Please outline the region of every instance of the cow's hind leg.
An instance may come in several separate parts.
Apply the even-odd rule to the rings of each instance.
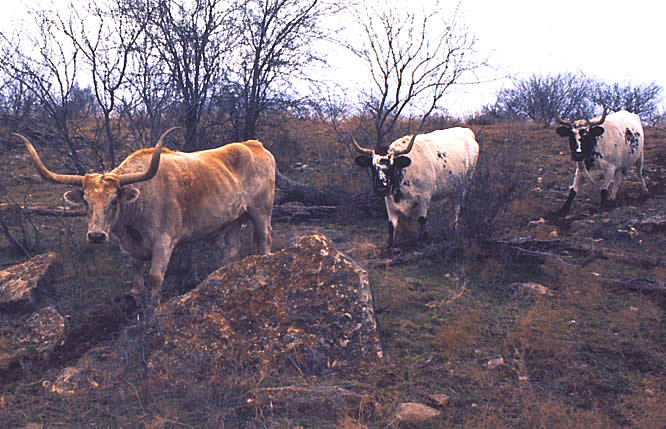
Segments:
[[[428,211],[429,213],[429,208],[428,204],[422,202],[418,205],[417,210],[418,217],[417,218],[419,229],[417,237],[417,245],[425,241],[427,237],[427,228],[426,230]]]
[[[270,254],[272,242],[272,237],[271,214],[272,207],[267,210],[255,209],[253,210],[249,209],[248,214],[254,227],[255,241],[256,251],[260,254]]]
[[[641,182],[641,190],[644,195],[648,195],[648,191],[645,180],[643,176],[643,171],[644,155],[642,152],[641,155],[636,162],[635,166],[635,170],[636,174],[640,180]]]
[[[242,224],[241,220],[236,220],[225,227],[221,235],[217,238],[216,242],[222,253],[222,263],[224,264],[236,260],[239,256],[241,244],[241,230]]]
[[[610,200],[615,200],[617,196],[620,187],[623,181],[625,173],[621,169],[617,169],[614,174],[613,183],[611,184],[610,195]]]
[[[603,210],[608,208],[609,192],[609,188],[613,180],[616,175],[616,169],[610,169],[605,172],[602,180],[600,188],[601,188],[600,195],[601,198],[600,207]],[[610,190],[613,194],[617,194],[616,193],[617,186]],[[611,199],[615,198],[612,194]]]

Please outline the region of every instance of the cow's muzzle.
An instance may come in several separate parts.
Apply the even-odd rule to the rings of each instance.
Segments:
[[[109,240],[108,239],[108,234],[102,231],[89,231],[87,234],[87,240],[92,243],[99,244],[104,243]]]
[[[573,161],[581,161],[585,160],[585,154],[581,152],[572,152],[571,156]]]
[[[374,187],[374,192],[380,195],[381,196],[385,196],[389,194],[389,190],[390,188],[384,185],[378,185]]]

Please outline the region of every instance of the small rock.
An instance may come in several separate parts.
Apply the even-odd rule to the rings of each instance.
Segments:
[[[443,394],[433,394],[429,396],[433,401],[434,401],[441,406],[443,406],[447,405],[450,399],[449,395]]]
[[[77,367],[66,367],[60,374],[53,383],[45,380],[42,384],[43,387],[48,390],[59,395],[69,396],[86,391],[99,386],[97,382],[93,380],[90,374],[86,369]]]
[[[441,411],[435,409],[420,403],[410,402],[406,402],[398,405],[394,414],[395,419],[404,423],[417,425],[426,423],[431,420],[441,415]]]
[[[558,232],[555,230],[554,230],[550,232],[548,236],[549,238],[553,239],[558,237]]]
[[[413,291],[422,291],[426,290],[426,289],[422,282],[418,279],[411,277],[407,277],[403,280],[408,286],[409,289]]]
[[[537,283],[531,282],[527,282],[523,283],[515,283],[511,286],[517,286],[525,289],[529,289],[537,293],[542,295],[553,296],[554,294],[550,289],[543,285]]]
[[[529,220],[528,225],[539,225],[545,223],[545,219],[542,217],[537,220],[533,221],[530,221]]]
[[[308,417],[317,416],[321,418],[337,418],[356,412],[363,407],[369,405],[365,396],[337,386],[327,385],[296,385],[280,387],[255,389],[249,392],[245,400],[246,405],[256,410],[264,410],[274,415],[287,415],[293,418],[298,417]]]
[[[503,357],[499,357],[499,358],[489,360],[487,363],[488,368],[493,369],[494,369],[504,364],[504,360]]]

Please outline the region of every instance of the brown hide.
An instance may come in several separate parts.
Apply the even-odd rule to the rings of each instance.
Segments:
[[[276,167],[274,158],[259,141],[252,140],[241,143],[233,143],[214,149],[190,153],[177,152],[161,148],[161,156],[152,152],[160,149],[161,143],[154,148],[140,150],[130,155],[112,172],[102,174],[94,173],[82,176],[82,187],[66,192],[65,197],[68,201],[87,204],[89,221],[88,240],[97,243],[105,242],[110,232],[117,236],[122,248],[133,257],[134,279],[134,293],[138,293],[145,287],[142,273],[144,261],[151,260],[149,283],[152,299],[159,299],[159,290],[172,252],[177,243],[213,238],[221,239],[226,247],[224,255],[233,259],[239,252],[241,223],[248,219],[254,226],[256,250],[264,255],[270,253],[272,229],[270,223],[274,196]],[[44,168],[35,152],[31,159],[42,176],[51,181],[66,176],[54,174]],[[147,174],[151,162],[160,162],[156,174]],[[123,178],[144,178],[139,181],[130,181],[128,185],[122,185]],[[18,136],[25,141],[29,151],[35,151],[24,136]]]

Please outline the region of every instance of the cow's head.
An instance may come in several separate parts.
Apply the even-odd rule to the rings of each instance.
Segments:
[[[80,188],[67,191],[64,195],[65,200],[76,205],[82,204],[86,206],[88,214],[88,225],[87,240],[93,243],[105,243],[108,239],[111,228],[118,219],[121,205],[134,201],[140,196],[140,191],[131,185],[140,182],[150,180],[157,173],[160,160],[161,151],[166,135],[179,127],[175,127],[167,130],[163,133],[153,151],[150,164],[145,171],[136,173],[118,174],[113,172],[107,173],[91,173],[83,175],[70,175],[53,173],[45,167],[33,146],[27,138],[19,134],[12,134],[23,140],[32,162],[40,176],[46,180],[57,183],[72,185]]]
[[[406,155],[412,150],[416,135],[411,138],[406,148],[399,150],[380,151],[379,149],[369,149],[361,147],[352,136],[355,148],[361,154],[355,158],[355,162],[362,167],[369,167],[371,171],[373,190],[381,195],[385,196],[391,193],[399,184],[403,169],[411,164],[411,159]]]
[[[593,153],[595,149],[597,137],[601,136],[604,132],[604,128],[600,126],[605,120],[607,113],[605,110],[602,116],[599,120],[591,120],[589,121],[585,119],[573,121],[567,121],[563,120],[556,114],[556,121],[562,125],[556,129],[557,134],[563,137],[568,137],[571,151],[571,156],[574,161],[582,161],[589,158]]]

